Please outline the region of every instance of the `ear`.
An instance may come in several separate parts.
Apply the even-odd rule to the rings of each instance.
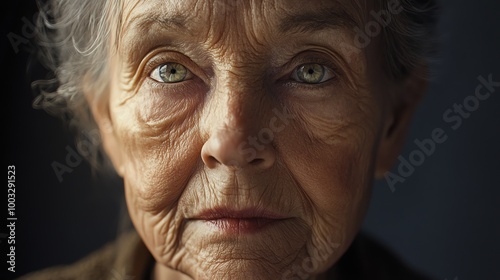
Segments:
[[[377,155],[377,159],[375,169],[375,178],[379,179],[383,178],[385,173],[391,169],[400,153],[405,142],[407,133],[411,123],[414,114],[427,88],[427,69],[415,71],[403,81],[394,88],[391,93],[391,101],[387,106],[384,125],[382,132]]]
[[[92,90],[88,87],[84,87],[84,93],[90,110],[99,130],[104,150],[111,161],[115,170],[119,176],[123,177],[123,169],[122,160],[119,143],[117,140],[117,136],[114,127],[110,112],[110,95],[109,88],[104,89],[100,94],[95,94],[96,90]]]

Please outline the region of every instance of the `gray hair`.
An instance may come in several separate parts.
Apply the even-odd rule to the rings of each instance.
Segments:
[[[38,57],[41,63],[55,76],[51,79],[33,81],[33,88],[40,93],[33,101],[33,106],[38,109],[42,109],[53,115],[61,118],[75,134],[78,152],[88,160],[91,166],[108,168],[112,166],[103,150],[100,139],[95,137],[98,130],[88,103],[83,93],[84,83],[87,90],[93,91],[96,100],[103,96],[107,86],[106,73],[111,46],[109,46],[109,36],[112,31],[111,22],[121,22],[121,0],[96,1],[88,0],[69,1],[65,0],[48,0],[44,5],[38,1],[39,11],[36,27],[36,42],[38,46]],[[91,145],[84,150],[78,144],[83,140],[90,140]]]
[[[40,11],[37,24],[37,43],[39,47],[39,58],[53,74],[55,78],[33,82],[34,87],[40,93],[33,103],[34,107],[46,110],[48,113],[61,117],[76,132],[77,141],[97,130],[89,105],[83,93],[83,85],[89,90],[87,81],[92,81],[90,90],[95,94],[97,100],[105,94],[108,81],[106,77],[109,54],[113,49],[108,38],[113,34],[118,38],[119,28],[113,29],[112,22],[121,23],[122,0],[80,0],[76,1],[58,0],[47,0],[45,4],[39,4]],[[437,40],[436,28],[439,9],[436,0],[398,0],[403,10],[392,17],[390,24],[382,28],[381,34],[383,55],[385,60],[385,69],[388,75],[394,79],[402,79],[420,67],[428,65],[436,50]],[[90,151],[79,151],[93,166],[110,167],[109,163],[100,143],[94,141]],[[379,10],[388,10],[391,0],[377,0]]]

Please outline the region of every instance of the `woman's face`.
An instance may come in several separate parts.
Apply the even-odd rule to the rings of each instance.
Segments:
[[[383,72],[377,51],[377,37],[366,49],[354,49],[354,27],[366,11],[356,10],[350,1],[261,1],[130,1],[125,2],[117,49],[110,60],[111,72],[108,105],[104,111],[95,110],[94,114],[102,132],[105,147],[117,171],[124,179],[126,198],[131,218],[138,232],[157,261],[157,271],[178,270],[194,278],[215,279],[238,279],[312,276],[325,271],[345,252],[358,231],[369,200],[371,184],[378,166],[377,157],[389,153],[384,150],[390,110],[386,101],[394,88]]]

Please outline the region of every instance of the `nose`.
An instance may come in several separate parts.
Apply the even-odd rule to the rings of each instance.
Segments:
[[[211,95],[205,104],[204,113],[201,128],[202,136],[205,141],[201,150],[201,156],[205,166],[211,169],[224,166],[236,169],[250,168],[255,169],[267,169],[274,165],[276,158],[274,146],[274,134],[268,118],[271,114],[274,100],[270,97],[269,90],[259,79],[255,79],[258,70],[251,67],[242,67],[245,60],[237,67],[230,63],[228,70],[220,71]],[[232,63],[240,63],[240,60],[236,59]]]
[[[273,140],[268,137],[257,137],[260,134],[252,135],[244,130],[227,127],[219,129],[216,129],[209,137],[202,147],[201,155],[204,163],[207,167],[212,169],[218,166],[225,166],[239,169],[244,168],[252,167],[260,169],[265,169],[271,167],[275,161],[275,153],[271,143]]]

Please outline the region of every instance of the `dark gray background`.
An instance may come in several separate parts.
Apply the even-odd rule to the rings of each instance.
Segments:
[[[402,183],[396,184],[394,193],[383,179],[375,184],[373,201],[363,228],[386,244],[410,264],[438,279],[500,279],[500,180],[497,176],[500,172],[500,87],[488,99],[481,102],[478,109],[455,131],[443,119],[443,113],[457,103],[461,104],[466,97],[473,94],[478,83],[477,77],[492,74],[494,80],[500,81],[500,2],[492,0],[468,1],[443,1],[444,12],[440,26],[443,40],[441,60],[433,66],[434,78],[413,123],[402,156],[406,158],[417,147],[412,141],[430,137],[433,129],[442,127],[449,139],[436,146],[435,152]],[[12,10],[4,13],[2,65],[6,71],[4,85],[6,111],[7,165],[16,164],[17,205],[16,250],[16,276],[49,266],[74,262],[114,238],[123,225],[118,218],[121,211],[125,211],[122,204],[123,195],[119,180],[98,178],[91,179],[91,171],[87,163],[82,163],[63,176],[63,181],[59,182],[51,166],[54,160],[64,164],[68,146],[74,148],[71,136],[59,121],[43,112],[32,109],[29,83],[39,72],[35,64],[32,75],[26,75],[29,45],[21,45],[17,54],[6,38],[9,31],[23,36],[23,17],[31,20],[36,8],[31,2],[22,6],[17,1]],[[0,269],[0,279],[10,279],[14,275],[6,273],[7,265],[3,260]],[[1,238],[1,256],[5,259],[5,239]],[[3,226],[0,233],[6,233]]]
[[[493,74],[493,80],[500,81],[500,1],[455,1],[443,1],[444,13],[440,27],[443,38],[441,61],[434,67],[435,76],[419,110],[416,115],[402,155],[407,159],[410,152],[418,147],[412,141],[431,137],[432,129],[441,128],[449,135],[445,142],[437,145],[435,152],[425,160],[405,182],[396,184],[394,194],[385,181],[377,182],[374,189],[374,200],[365,223],[365,229],[381,239],[417,267],[440,279],[500,279],[500,111],[500,88],[496,89],[489,99],[482,101],[477,109],[455,131],[443,119],[443,113],[455,104],[462,104],[466,97],[474,94],[478,82],[477,77]]]

